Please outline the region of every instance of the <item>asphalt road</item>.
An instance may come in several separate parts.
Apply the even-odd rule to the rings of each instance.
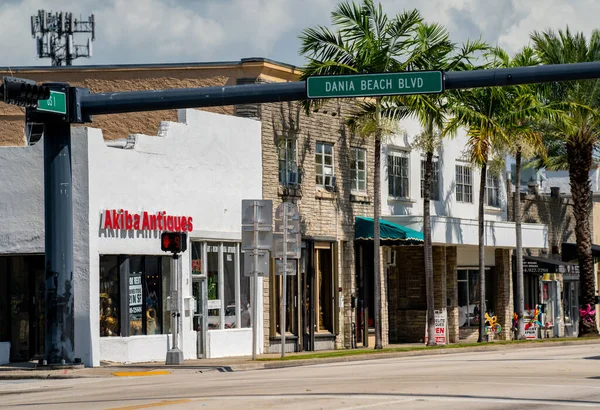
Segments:
[[[56,380],[0,381],[0,408],[37,409],[143,409],[147,408],[184,409],[382,409],[505,409],[509,408],[530,409],[600,408],[600,345],[580,345],[529,349],[521,348],[491,352],[465,353],[341,363],[255,371],[197,373],[192,371],[178,372],[162,376]]]

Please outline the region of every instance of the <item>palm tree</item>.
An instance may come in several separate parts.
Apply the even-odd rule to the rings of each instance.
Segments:
[[[536,87],[531,85],[521,85],[507,88],[508,104],[508,111],[503,119],[503,125],[509,138],[508,152],[515,158],[516,168],[516,185],[514,195],[514,217],[516,228],[516,253],[515,251],[517,290],[516,294],[518,323],[517,339],[521,340],[525,338],[524,329],[524,292],[522,239],[520,186],[522,162],[523,158],[530,158],[536,155],[545,158],[545,151],[540,126],[541,122],[557,117],[561,112],[550,105],[542,103]],[[499,48],[494,49],[492,53],[499,62],[498,66],[507,68],[539,65],[540,61],[531,47],[525,47],[511,58],[505,51]]]
[[[591,202],[591,191],[589,174],[593,161],[593,152],[599,141],[600,135],[600,80],[586,80],[555,83],[547,84],[543,89],[546,99],[551,102],[565,105],[565,110],[570,122],[560,121],[550,123],[556,134],[560,135],[560,139],[551,138],[554,149],[566,154],[576,223],[575,229],[580,273],[580,306],[595,305],[595,286],[593,262],[591,248],[592,242],[589,221]],[[551,30],[543,32],[534,32],[531,37],[536,51],[542,63],[551,64],[600,61],[600,31],[594,30],[588,42],[582,33],[572,33],[568,27],[563,31],[559,29],[558,34]],[[579,336],[598,334],[597,326],[580,318]],[[558,159],[554,159],[554,166],[565,162]]]
[[[466,128],[468,137],[467,148],[472,162],[481,168],[480,191],[478,209],[479,257],[479,272],[480,304],[479,309],[480,313],[478,342],[483,342],[486,309],[484,231],[484,209],[487,174],[489,163],[493,156],[495,147],[504,146],[509,142],[502,121],[506,114],[507,88],[498,87],[492,88],[479,88],[462,91],[448,96],[453,100],[452,107],[452,116],[443,131],[443,135],[455,135],[460,128]]]
[[[405,70],[406,64],[403,59],[411,43],[415,26],[422,20],[418,10],[413,10],[399,14],[392,18],[387,17],[380,4],[376,5],[372,0],[364,0],[359,4],[347,1],[340,3],[332,13],[332,21],[335,32],[326,27],[306,28],[300,36],[302,42],[300,53],[308,58],[308,64],[303,70],[302,81],[311,76],[396,72]],[[374,138],[375,142],[374,175],[374,258],[376,349],[383,349],[383,342],[381,315],[382,309],[380,252],[381,176],[380,163],[382,134],[381,119],[381,97],[376,98],[375,127]],[[308,114],[311,108],[320,106],[323,101],[308,101],[304,104]]]
[[[383,98],[382,116],[392,121],[397,121],[406,117],[413,117],[419,122],[423,130],[417,137],[413,145],[421,148],[425,153],[425,167],[423,191],[424,266],[426,282],[427,312],[428,335],[435,335],[433,261],[432,248],[430,208],[433,156],[435,151],[441,143],[441,131],[446,121],[446,116],[449,106],[449,99],[443,94],[418,94]],[[467,42],[459,49],[450,40],[449,34],[445,27],[436,23],[428,23],[422,22],[416,25],[413,43],[407,61],[407,70],[438,70],[451,71],[473,69],[472,61],[475,53],[487,50],[488,46],[481,41]],[[355,122],[366,116],[371,116],[376,110],[376,105],[370,102],[361,103],[361,110],[352,118]],[[429,337],[427,344],[431,346],[436,345],[435,337]]]

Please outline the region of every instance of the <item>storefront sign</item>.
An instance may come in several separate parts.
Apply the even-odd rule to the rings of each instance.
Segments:
[[[524,330],[525,335],[527,340],[532,340],[537,339],[537,327],[533,326],[528,329]]]
[[[207,303],[207,308],[210,309],[219,309],[222,307],[221,300],[217,299],[212,299],[214,300],[208,300]]]
[[[162,211],[155,213],[150,213],[146,211],[135,213],[131,213],[127,210],[120,209],[118,210],[106,210],[101,213],[101,223],[102,229],[120,230],[151,231],[188,232],[193,231],[193,221],[191,216],[179,216],[167,215],[166,211]]]
[[[443,345],[447,344],[447,312],[445,308],[441,311],[435,310],[435,340],[438,345]],[[425,343],[426,345],[428,341],[428,327],[426,322]]]

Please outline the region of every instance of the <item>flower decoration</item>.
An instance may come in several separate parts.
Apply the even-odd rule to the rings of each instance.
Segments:
[[[541,326],[539,327],[543,327],[542,323],[539,320],[540,311],[539,306],[536,306],[536,307],[530,320],[525,326],[525,330],[527,330],[531,327],[537,325]]]
[[[486,329],[485,334],[489,334],[490,330],[495,333],[498,334],[502,331],[501,325],[497,322],[497,318],[495,315],[490,317],[488,313],[486,311],[485,315],[486,321],[489,325],[484,329]]]
[[[579,314],[580,312],[580,316],[584,322],[590,323],[594,323],[595,321],[595,315],[596,311],[594,307],[593,309],[590,304],[588,304],[586,309],[580,309]]]

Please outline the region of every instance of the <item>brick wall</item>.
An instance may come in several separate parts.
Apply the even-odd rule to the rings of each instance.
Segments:
[[[502,331],[498,338],[505,340],[511,340],[511,329],[513,310],[513,292],[511,268],[510,257],[510,250],[506,249],[495,249],[495,268],[497,284],[497,293],[496,304],[494,312],[496,314],[498,322],[502,327]]]
[[[245,113],[260,113],[262,125],[263,169],[263,199],[272,199],[274,210],[284,199],[298,204],[301,216],[301,228],[303,237],[322,237],[335,238],[338,242],[338,287],[342,288],[344,306],[339,315],[339,334],[336,340],[336,347],[349,346],[353,313],[351,306],[351,296],[355,288],[354,239],[354,226],[355,216],[373,216],[372,200],[373,192],[372,170],[374,169],[374,144],[369,140],[365,141],[352,135],[345,124],[345,120],[354,107],[354,102],[347,101],[330,101],[317,112],[307,116],[298,102],[262,104],[258,110],[247,105],[242,108]],[[298,166],[303,170],[302,184],[298,189],[287,189],[279,184],[278,144],[287,137],[297,139]],[[334,173],[337,178],[337,188],[335,192],[324,191],[317,187],[315,171],[315,150],[317,141],[328,142],[334,145]],[[352,194],[350,168],[350,147],[360,147],[367,150],[367,192],[365,197],[359,197]],[[269,345],[270,335],[270,297],[266,296],[264,305],[265,321],[265,344]],[[265,283],[266,293],[269,288],[268,279]],[[243,115],[242,111],[236,108],[238,115]]]
[[[425,326],[427,306],[423,246],[400,246],[392,248],[397,252],[396,259],[399,263],[394,267],[388,268],[388,278],[389,290],[388,295],[390,338],[390,343],[404,343],[423,342],[425,333]],[[435,309],[445,308],[449,299],[450,305],[448,312],[448,333],[450,342],[456,342],[458,337],[458,321],[456,271],[457,257],[456,247],[445,247],[433,246],[434,272],[434,303]]]
[[[27,78],[40,82],[60,81],[69,83],[74,86],[89,88],[91,92],[114,92],[177,88],[220,86],[235,84],[236,71],[231,69],[212,70],[184,68],[170,69],[109,69],[82,70],[75,67],[71,69],[49,70],[37,70],[20,73],[13,73],[14,76]],[[86,125],[102,129],[104,138],[108,140],[123,138],[136,133],[156,135],[161,121],[177,121],[177,110],[163,110],[159,111],[94,116],[92,124]],[[25,145],[25,124],[24,109],[13,105],[7,105],[0,102],[0,146],[18,146]],[[233,106],[204,108],[208,111],[226,114],[233,114]]]

